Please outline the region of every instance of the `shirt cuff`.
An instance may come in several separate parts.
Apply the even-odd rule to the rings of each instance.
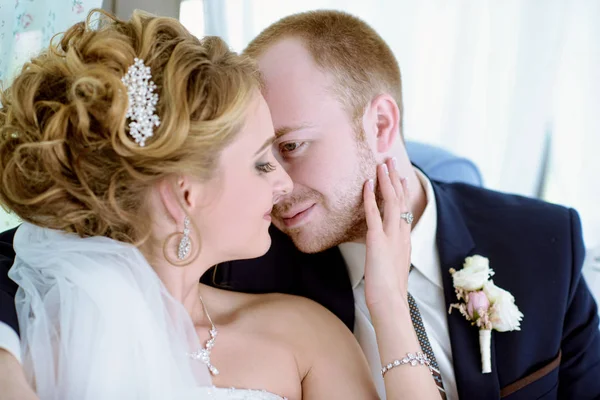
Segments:
[[[21,356],[20,341],[19,337],[15,331],[11,327],[5,323],[0,321],[0,349],[4,349],[10,353],[22,364]]]

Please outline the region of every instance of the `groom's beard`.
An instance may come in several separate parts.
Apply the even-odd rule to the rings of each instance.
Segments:
[[[306,253],[314,253],[322,251],[347,241],[358,240],[366,235],[366,229],[362,197],[362,190],[353,196],[348,192],[340,194],[335,204],[327,204],[321,194],[310,189],[305,190],[296,194],[285,203],[275,206],[272,213],[276,226],[290,237],[299,250]],[[314,214],[310,216],[311,220],[297,228],[288,228],[282,224],[279,215],[283,214],[294,205],[301,204],[316,203]]]
[[[356,176],[349,185],[342,187],[327,199],[320,193],[314,190],[307,188],[297,192],[283,202],[274,206],[273,214],[275,225],[290,237],[299,250],[306,253],[313,253],[320,252],[346,242],[363,241],[366,235],[367,229],[364,207],[363,188],[367,179],[373,178],[376,167],[376,162],[372,153],[365,143],[359,143],[358,148],[360,168]],[[308,222],[297,228],[286,228],[282,222],[280,216],[297,204],[310,204],[316,202],[315,213]]]

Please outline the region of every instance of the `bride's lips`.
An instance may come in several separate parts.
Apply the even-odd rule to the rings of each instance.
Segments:
[[[316,203],[306,207],[296,210],[281,216],[282,221],[287,228],[292,228],[296,227],[306,220],[314,209]]]

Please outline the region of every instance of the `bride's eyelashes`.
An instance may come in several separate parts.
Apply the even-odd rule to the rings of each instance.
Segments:
[[[268,173],[272,172],[276,170],[276,166],[270,162],[266,162],[268,163],[259,163],[255,165],[256,170],[261,174]]]

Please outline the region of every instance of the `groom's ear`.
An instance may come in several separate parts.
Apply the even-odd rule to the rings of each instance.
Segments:
[[[378,153],[385,154],[389,152],[396,140],[400,139],[399,127],[400,121],[400,112],[398,106],[393,97],[387,94],[381,94],[372,99],[370,106],[371,120],[373,121],[376,135],[376,144],[375,148]]]

